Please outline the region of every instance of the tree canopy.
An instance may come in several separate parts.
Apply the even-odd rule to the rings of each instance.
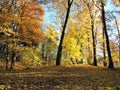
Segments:
[[[24,52],[23,49],[30,49],[32,53],[33,47],[39,48],[39,56],[40,61],[43,61],[45,65],[53,64],[60,65],[74,65],[78,64],[85,63],[97,66],[102,65],[107,66],[110,68],[118,67],[120,63],[120,36],[119,21],[120,1],[118,0],[63,0],[9,0],[1,0],[0,3],[0,45],[1,55],[5,55],[5,59],[8,63],[8,57],[12,63],[17,56],[23,55],[17,53]]]

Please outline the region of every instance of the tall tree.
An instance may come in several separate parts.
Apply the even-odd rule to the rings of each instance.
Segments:
[[[94,7],[93,9],[94,5],[92,2],[87,2],[83,0],[86,4],[88,9],[91,20],[91,28],[92,36],[93,50],[93,65],[96,66],[97,66],[96,52],[96,40],[94,26],[94,22],[95,18],[94,13]]]
[[[62,46],[65,34],[65,32],[68,20],[70,12],[71,6],[74,0],[70,1],[72,0],[68,0],[67,14],[66,15],[64,24],[61,37],[60,40],[60,41],[57,54],[56,62],[56,66],[59,66],[61,64],[62,50]]]
[[[120,31],[118,22],[116,16],[114,16],[116,26],[118,35],[118,45],[119,51],[118,49],[119,54],[118,59],[119,57],[119,63],[120,61]]]
[[[107,30],[106,22],[105,15],[105,7],[104,9],[105,2],[102,0],[101,1],[101,7],[102,19],[103,27],[106,38],[106,45],[108,56],[109,62],[109,66],[107,67],[113,69],[114,67],[112,58],[111,53],[110,47],[109,38]]]
[[[49,62],[53,61],[54,59],[55,61],[56,56],[57,46],[58,42],[58,38],[56,37],[58,37],[58,33],[55,31],[53,26],[48,26],[48,30],[44,31],[44,37],[45,39],[43,44],[44,44],[42,48],[43,50],[44,48],[43,54],[44,52],[43,59],[45,59],[48,63],[49,65]]]
[[[1,33],[0,37],[0,43],[2,43],[6,44],[7,51],[6,56],[6,69],[7,67],[8,59],[7,57],[11,54],[12,54],[10,60],[11,58],[11,70],[14,61],[12,60],[14,59],[17,48],[17,46],[21,46],[19,45],[25,46],[22,44],[27,44],[36,46],[37,45],[42,41],[42,37],[40,29],[41,29],[40,26],[39,20],[40,22],[40,17],[44,16],[44,9],[36,2],[31,1],[30,3],[30,0],[28,4],[28,0],[24,0],[24,4],[23,1],[15,0],[2,0],[4,1],[0,1],[0,33]],[[35,7],[31,7],[34,5],[35,5]]]
[[[103,41],[102,44],[103,56],[103,65],[106,66],[107,66],[106,57],[106,56],[105,44],[104,40],[105,40],[104,27],[102,25],[102,37]]]

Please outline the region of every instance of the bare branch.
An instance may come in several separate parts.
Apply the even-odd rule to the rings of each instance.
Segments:
[[[93,4],[100,10],[103,10],[96,4],[95,4],[94,0],[92,0]],[[101,0],[101,2],[102,2],[102,1]]]

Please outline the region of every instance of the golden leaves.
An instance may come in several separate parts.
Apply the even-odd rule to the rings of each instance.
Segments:
[[[10,35],[14,34],[8,29],[12,29],[12,32],[15,32],[13,31],[16,27],[16,33],[20,35],[16,36],[15,37],[16,38],[20,40],[21,40],[25,39],[23,40],[27,42],[29,41],[30,42],[34,42],[38,43],[43,41],[42,38],[41,26],[40,22],[43,22],[44,14],[44,8],[37,3],[37,2],[31,0],[27,1],[29,0],[16,0],[12,5],[11,3],[11,8],[9,7],[8,6],[9,3],[8,2],[6,3],[2,3],[3,5],[1,6],[2,10],[1,12],[0,10],[0,26],[1,30],[5,30],[4,31],[5,35],[9,36],[10,39],[14,39],[15,38],[12,36]],[[8,9],[7,10],[5,10],[10,12],[7,12],[5,13],[4,9]],[[12,25],[13,23],[15,26],[15,27]],[[9,8],[10,9],[12,10],[9,11]],[[5,31],[6,28],[7,31]]]
[[[48,26],[48,31],[44,31],[44,35],[54,43],[57,44],[58,43],[57,40],[58,34],[55,30],[53,26]]]
[[[116,5],[120,5],[120,0],[112,0],[112,2]]]
[[[32,2],[32,3],[26,5],[23,10],[24,10],[23,13],[24,11],[24,16],[30,17],[36,19],[43,20],[44,16],[44,8],[41,6],[36,2]]]

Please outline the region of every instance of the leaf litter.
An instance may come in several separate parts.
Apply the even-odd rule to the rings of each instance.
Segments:
[[[0,90],[120,90],[120,69],[112,70],[106,68],[90,66],[91,65],[83,65],[79,66],[73,66],[69,67],[65,66],[51,67],[43,67],[39,69],[18,70],[16,70],[7,72],[3,71],[0,72]]]

